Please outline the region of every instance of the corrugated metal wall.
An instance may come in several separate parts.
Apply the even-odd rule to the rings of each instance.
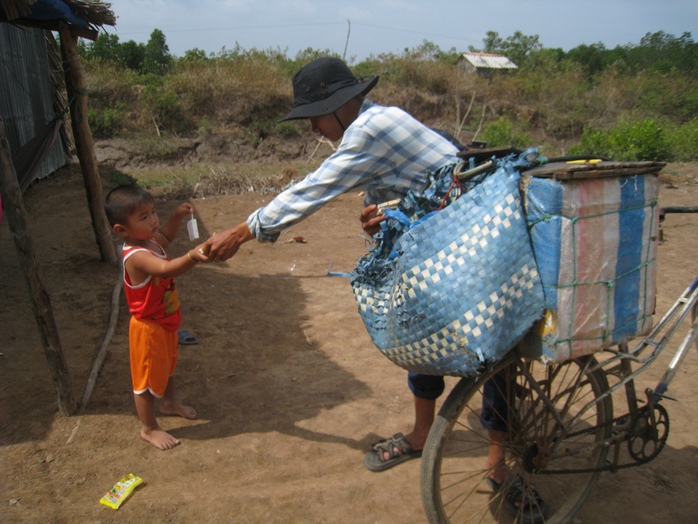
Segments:
[[[50,75],[45,31],[34,28],[17,27],[6,23],[0,23],[0,112],[12,154],[37,135],[40,130],[56,116],[53,106],[52,89]],[[54,143],[38,169],[36,178],[43,178],[66,164],[67,160],[59,137]]]

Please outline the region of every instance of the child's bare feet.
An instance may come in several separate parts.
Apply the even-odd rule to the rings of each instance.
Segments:
[[[187,419],[196,419],[197,414],[194,408],[175,402],[168,403],[163,401],[160,406],[160,413],[167,415],[174,415],[183,417]]]
[[[174,448],[182,442],[168,433],[160,429],[146,430],[144,427],[141,432],[141,437],[148,442],[160,450],[168,450]]]

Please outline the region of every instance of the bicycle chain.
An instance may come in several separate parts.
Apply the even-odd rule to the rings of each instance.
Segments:
[[[640,466],[648,463],[655,459],[660,453],[668,437],[668,429],[663,438],[656,440],[662,443],[659,449],[660,451],[645,459],[636,459],[631,463],[617,465],[610,463],[604,467],[561,470],[535,470],[534,474],[545,474],[549,475],[566,474],[575,474],[614,471]],[[632,417],[631,413],[626,413],[607,422],[582,430],[568,434],[567,437],[572,437],[588,433],[592,433],[599,429],[609,426],[614,426],[619,423],[626,423],[628,419]],[[648,410],[648,406],[643,406],[638,410],[638,414],[635,420],[639,420]],[[630,431],[625,439],[617,444],[624,442],[627,443],[633,436]],[[668,414],[663,407],[658,404],[654,407],[659,408],[664,412],[668,423]]]

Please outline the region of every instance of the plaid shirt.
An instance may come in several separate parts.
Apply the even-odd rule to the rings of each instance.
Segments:
[[[351,190],[366,190],[364,205],[383,202],[403,196],[410,190],[422,190],[428,181],[427,174],[446,164],[458,161],[457,148],[444,138],[399,108],[378,106],[366,98],[361,107],[357,119],[348,127],[336,152],[326,159],[318,169],[280,194],[264,208],[260,208],[249,216],[247,223],[252,234],[260,241],[276,241],[281,231],[308,217],[331,200]]]

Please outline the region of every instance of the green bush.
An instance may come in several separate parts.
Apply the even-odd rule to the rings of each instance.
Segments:
[[[620,161],[659,161],[670,160],[671,155],[670,146],[663,129],[653,119],[644,119],[639,121],[621,120],[617,126],[604,133],[604,132],[590,128],[584,130],[580,144],[570,149],[569,154],[576,154],[597,155]]]
[[[489,147],[512,146],[522,148],[528,147],[532,145],[533,139],[531,135],[521,124],[514,122],[505,116],[500,116],[497,121],[487,124],[483,127],[482,136],[487,143]]]
[[[164,86],[159,89],[150,87],[145,91],[144,100],[147,104],[158,126],[175,133],[186,133],[191,130],[194,126],[190,121],[187,114],[183,109],[178,94],[168,86]]]
[[[199,120],[198,124],[197,135],[201,137],[207,137],[212,134],[211,123],[209,116],[205,116]]]
[[[454,87],[456,72],[453,66],[443,62],[437,61],[419,60],[390,57],[386,58],[377,71],[383,83],[389,83],[403,87],[412,87],[425,93],[437,96],[451,93]]]
[[[657,161],[666,160],[669,155],[669,147],[662,128],[653,119],[645,119],[638,122],[621,122],[616,129],[611,130],[609,138],[612,147],[616,153],[616,157],[621,160],[653,160]]]
[[[698,112],[698,92],[695,77],[691,74],[686,74],[673,71],[669,73],[659,73],[647,72],[637,77],[642,80],[636,96],[633,102],[636,107],[647,114],[656,115],[672,119],[679,122],[686,122],[692,119]]]
[[[290,138],[299,136],[301,134],[297,125],[292,122],[288,121],[282,122],[277,122],[274,127],[274,131],[284,138]]]
[[[679,126],[673,125],[666,128],[666,137],[670,153],[670,160],[677,162],[685,162],[698,161],[698,117],[685,124]]]
[[[568,153],[571,155],[592,155],[607,156],[609,148],[607,136],[602,132],[592,128],[584,128],[581,139],[579,143],[569,148]]]
[[[120,133],[125,116],[124,115],[125,105],[117,102],[113,107],[109,107],[102,110],[92,108],[88,108],[87,113],[89,126],[94,137],[99,138],[106,139],[115,137]]]

